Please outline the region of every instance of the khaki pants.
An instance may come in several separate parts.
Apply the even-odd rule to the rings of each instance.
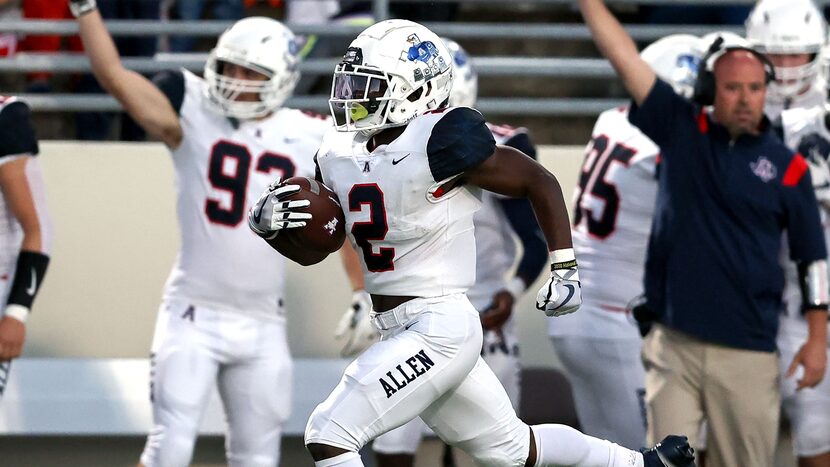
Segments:
[[[772,467],[777,439],[780,401],[777,357],[775,353],[741,350],[704,342],[657,324],[643,342],[643,359],[646,371],[646,398],[648,423],[647,436],[650,445],[670,434],[681,434],[689,436],[691,446],[699,446],[698,434],[703,420],[708,422],[707,449],[707,467]]]

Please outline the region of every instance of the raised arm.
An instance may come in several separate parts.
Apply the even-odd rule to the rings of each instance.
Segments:
[[[120,102],[125,109],[149,135],[164,142],[168,147],[175,149],[182,141],[182,131],[177,114],[169,100],[153,83],[143,76],[123,67],[118,51],[101,17],[92,0],[71,0],[73,11],[79,11],[79,29],[85,51],[90,61],[93,73],[103,88]]]
[[[641,105],[653,86],[656,79],[655,73],[645,61],[641,58],[634,42],[619,22],[608,9],[602,0],[579,0],[579,6],[585,21],[591,31],[594,42],[602,54],[609,60],[636,104]]]

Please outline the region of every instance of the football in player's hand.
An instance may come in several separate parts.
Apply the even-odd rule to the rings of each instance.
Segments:
[[[305,177],[293,177],[283,181],[285,185],[298,185],[302,188],[297,192],[287,196],[281,200],[308,200],[311,204],[302,210],[311,213],[312,217],[304,227],[295,228],[282,230],[275,238],[269,241],[273,247],[291,259],[302,264],[313,264],[322,260],[328,254],[339,250],[346,238],[344,214],[336,194],[329,187],[318,181]]]

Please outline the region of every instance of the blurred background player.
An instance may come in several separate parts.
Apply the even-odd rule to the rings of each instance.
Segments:
[[[512,312],[514,304],[541,273],[545,265],[546,245],[529,202],[522,198],[510,198],[487,191],[482,191],[482,207],[474,216],[476,252],[476,282],[466,293],[472,304],[480,313],[484,331],[482,356],[504,386],[515,410],[519,409],[521,366],[519,356],[519,346]],[[375,439],[372,445],[379,467],[411,467],[426,426],[419,417],[410,422]],[[469,57],[459,44],[449,39],[443,39],[453,59],[453,82],[449,99],[449,107],[474,107],[477,97],[478,79]],[[487,124],[496,143],[516,148],[536,159],[536,149],[526,129]],[[368,314],[371,304],[364,289],[356,292],[357,299],[341,323],[354,322],[369,323]],[[346,266],[350,278],[357,277],[352,286],[361,289],[363,281],[358,258],[354,254],[346,257],[353,258]],[[356,323],[347,343],[364,342],[366,348],[372,341],[368,339],[361,339]],[[521,254],[513,278],[507,277],[517,260],[517,239],[521,244]],[[450,463],[451,452],[445,452],[445,461]],[[369,329],[379,336],[374,328]]]
[[[275,20],[256,17],[240,20],[221,35],[205,66],[205,80],[187,71],[171,71],[158,76],[154,83],[123,67],[113,42],[92,1],[72,1],[73,12],[79,17],[80,33],[94,73],[101,84],[151,136],[164,142],[171,151],[176,176],[181,248],[167,282],[157,320],[151,353],[151,398],[153,409],[153,426],[140,461],[145,466],[186,466],[190,461],[202,414],[213,389],[217,386],[228,420],[226,451],[230,466],[276,466],[279,458],[281,425],[288,417],[291,405],[292,363],[286,339],[283,293],[285,260],[247,230],[245,218],[249,207],[272,180],[299,175],[314,176],[313,155],[329,122],[280,105],[289,97],[299,76],[297,52],[292,32]]]
[[[798,368],[792,363],[808,336],[808,325],[803,314],[804,309],[800,289],[799,272],[782,254],[782,263],[785,267],[786,281],[784,300],[777,340],[777,345],[780,356],[782,410],[790,422],[794,451],[800,467],[830,467],[830,379],[826,376],[817,387],[806,387],[800,382],[805,368]],[[783,111],[781,118],[784,140],[787,146],[803,155],[810,165],[810,173],[823,218],[826,241],[830,242],[830,172],[827,161],[830,151],[830,131],[828,125],[830,114],[830,106],[825,102],[820,105],[807,108],[793,108]],[[814,85],[826,83],[828,58],[825,51],[822,57],[822,76],[816,76]],[[828,340],[827,358],[830,359],[830,340]]]
[[[824,80],[820,73],[820,53],[826,37],[826,23],[823,16],[811,0],[761,0],[756,5],[746,21],[746,39],[753,48],[765,54],[775,67],[775,80],[768,85],[765,112],[768,118],[777,126],[782,110],[790,108],[800,108],[820,106],[824,103],[826,95]]]
[[[339,384],[309,417],[304,441],[317,467],[363,467],[358,451],[370,440],[419,416],[445,441],[466,451],[479,465],[619,467],[694,466],[693,457],[683,437],[668,437],[662,444],[641,454],[560,425],[527,425],[519,420],[500,382],[481,358],[482,332],[480,316],[464,294],[474,281],[475,243],[473,217],[479,206],[477,187],[530,199],[550,250],[551,275],[537,294],[537,308],[550,317],[576,311],[582,299],[564,199],[555,177],[520,151],[504,146],[497,146],[480,113],[465,107],[446,108],[452,82],[452,57],[440,38],[423,26],[404,20],[387,20],[369,27],[354,40],[335,70],[330,103],[337,130],[328,132],[317,154],[319,177],[336,192],[344,207],[350,239],[359,250],[366,288],[372,295],[372,320],[384,336],[349,365]],[[248,217],[253,230],[263,236],[278,235],[283,228],[291,228],[297,211],[279,195],[293,185],[270,188],[253,209],[260,215]],[[273,208],[261,211],[266,202]]]
[[[48,266],[52,235],[42,174],[37,157],[39,151],[35,132],[30,119],[30,110],[27,104],[13,97],[0,96],[0,189],[2,193],[0,200],[0,278],[0,299],[5,306],[0,321],[0,401],[9,377],[11,360],[20,356],[25,341],[26,329],[25,323],[31,310],[33,301],[41,286]]]
[[[643,270],[657,191],[657,176],[660,150],[653,142],[628,121],[628,107],[620,107],[602,112],[595,125],[574,196],[574,215],[572,233],[576,252],[580,259],[581,277],[584,286],[582,310],[578,313],[549,321],[549,333],[555,350],[568,374],[581,427],[587,434],[607,439],[633,449],[645,446],[645,372],[640,355],[642,340],[636,324],[629,314],[628,304],[643,292]],[[691,98],[700,60],[706,50],[700,38],[689,35],[671,35],[654,42],[640,54],[660,78],[671,84],[678,94]]]

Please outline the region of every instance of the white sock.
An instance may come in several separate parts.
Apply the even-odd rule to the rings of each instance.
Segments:
[[[348,452],[332,458],[325,459],[320,461],[315,461],[315,467],[365,467],[358,453],[354,452]]]
[[[535,439],[537,459],[534,467],[562,466],[585,467],[643,467],[643,459],[641,454],[605,440],[592,437],[584,434],[568,426],[555,424],[544,424],[531,427]]]

